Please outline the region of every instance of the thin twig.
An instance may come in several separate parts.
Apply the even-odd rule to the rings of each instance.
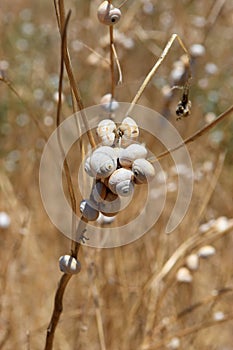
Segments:
[[[112,99],[114,98],[115,92],[115,82],[114,65],[114,53],[113,49],[114,43],[113,28],[112,24],[111,26],[109,26],[110,44],[110,64],[111,82],[111,91]]]
[[[135,105],[138,101],[142,95],[145,89],[154,76],[158,69],[159,68],[166,57],[174,42],[177,39],[180,45],[184,51],[188,58],[188,62],[190,59],[189,54],[185,46],[180,38],[177,34],[173,34],[167,43],[161,55],[155,64],[147,75],[132,101],[130,106],[126,114],[126,115],[130,115]],[[189,64],[188,78],[191,78],[190,66]]]
[[[112,49],[115,59],[117,66],[119,76],[118,81],[117,85],[118,84],[119,85],[120,83],[121,85],[123,80],[122,76],[122,72],[120,64],[117,53],[115,47],[114,43],[113,45],[112,43]]]
[[[230,115],[233,111],[233,105],[228,108],[228,109],[218,116],[215,120],[204,127],[200,129],[195,133],[189,137],[187,138],[181,143],[173,148],[171,148],[158,155],[156,158],[150,158],[149,161],[152,162],[152,163],[162,159],[163,158],[173,152],[190,143],[194,141],[201,136],[205,134],[220,122],[226,117]]]
[[[67,41],[65,38],[64,43],[64,54],[63,52],[65,66],[66,66],[67,73],[70,83],[72,89],[74,93],[75,98],[80,111],[81,117],[84,123],[85,127],[87,131],[87,135],[92,148],[96,148],[96,143],[88,122],[84,109],[84,107],[81,96],[76,79],[75,78],[72,67],[68,50],[67,45]],[[56,11],[57,20],[61,36],[63,31],[65,20],[65,13],[64,2],[63,0],[59,0],[58,2],[59,8],[57,8],[56,0],[54,0],[54,4]]]

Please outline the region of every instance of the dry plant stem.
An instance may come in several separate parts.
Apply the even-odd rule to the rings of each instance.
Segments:
[[[205,26],[206,28],[205,36],[204,41],[205,42],[208,37],[209,33],[212,29],[217,19],[220,14],[222,9],[225,4],[226,0],[216,0],[211,8],[210,12],[207,18]]]
[[[151,80],[152,79],[166,57],[174,42],[177,39],[181,47],[184,51],[188,58],[188,61],[190,61],[190,57],[188,52],[185,46],[180,38],[177,34],[173,34],[167,43],[161,55],[153,67],[144,80],[131,103],[131,104],[126,114],[126,115],[130,115],[135,105],[138,101],[142,95],[145,89]],[[188,74],[189,74],[188,78],[191,78],[190,66],[189,64],[189,69]]]
[[[114,49],[113,51],[114,44],[113,27],[114,26],[109,26],[110,45],[110,64],[111,82],[111,91],[112,99],[114,98],[115,94],[115,84],[114,67]]]
[[[118,81],[117,85],[118,84],[119,85],[120,83],[121,85],[123,80],[122,76],[122,72],[120,64],[114,44],[111,45],[112,49],[115,59],[117,66],[119,76]]]
[[[84,106],[82,101],[81,96],[76,79],[75,79],[72,67],[68,50],[67,45],[67,41],[65,38],[64,47],[64,53],[63,51],[64,60],[68,76],[70,83],[72,89],[78,106],[80,111],[81,117],[87,131],[87,135],[92,148],[96,148],[96,143],[91,130],[90,129],[84,110]],[[65,11],[64,4],[63,0],[59,0],[58,3],[58,9],[57,7],[56,0],[54,0],[54,4],[56,12],[57,20],[60,32],[62,36],[62,34],[65,22]]]
[[[180,261],[189,253],[194,249],[196,249],[203,244],[207,244],[211,243],[222,236],[231,232],[233,227],[233,220],[231,220],[227,229],[223,231],[214,231],[214,229],[211,229],[204,234],[200,235],[200,233],[195,234],[177,248],[177,249],[173,254],[167,261],[162,268],[159,273],[155,273],[149,278],[144,287],[144,291],[151,291],[150,309],[151,309],[149,314],[152,315],[152,310],[157,310],[158,300],[159,295],[163,296],[166,291],[166,286],[165,279],[169,277],[170,281],[175,279],[175,275],[176,271],[175,268]],[[145,327],[145,332],[148,333],[152,329],[154,320],[154,315],[148,318],[147,323]]]
[[[214,121],[204,127],[200,129],[195,133],[189,137],[187,138],[181,143],[173,148],[167,150],[160,154],[155,158],[151,158],[149,159],[152,163],[162,159],[163,158],[173,152],[190,143],[194,141],[201,136],[205,134],[215,126],[226,117],[230,115],[233,111],[233,105],[230,107],[216,118]]]
[[[149,343],[142,348],[140,349],[145,350],[157,350],[162,348],[165,347],[170,340],[175,337],[182,338],[186,336],[190,335],[205,329],[225,323],[233,320],[233,313],[228,313],[230,314],[226,314],[223,320],[215,321],[217,320],[211,320],[201,323],[176,331],[171,334],[170,334],[161,341]]]
[[[96,319],[99,337],[100,345],[101,350],[106,350],[106,344],[105,340],[103,323],[101,311],[100,306],[100,298],[97,286],[95,281],[96,277],[96,274],[94,268],[94,264],[89,261],[89,266],[88,272],[90,283],[92,293],[95,309]]]
[[[59,284],[56,293],[54,303],[54,307],[53,312],[50,323],[47,329],[47,333],[46,342],[44,350],[51,350],[53,347],[53,342],[56,328],[60,318],[60,316],[63,310],[63,296],[67,285],[72,276],[73,275],[63,274],[59,282]]]

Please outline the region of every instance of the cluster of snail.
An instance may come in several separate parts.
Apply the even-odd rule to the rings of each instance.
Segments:
[[[146,159],[148,152],[145,145],[135,142],[139,135],[139,129],[135,121],[130,117],[126,117],[118,127],[111,119],[104,119],[98,125],[96,132],[101,142],[101,146],[92,151],[91,155],[86,158],[84,168],[86,173],[94,179],[90,197],[81,201],[80,206],[80,211],[83,217],[90,221],[95,221],[98,217],[100,212],[106,216],[114,216],[121,210],[121,201],[122,197],[129,197],[133,195],[135,185],[146,184],[154,178],[155,174],[155,170],[152,164]]]

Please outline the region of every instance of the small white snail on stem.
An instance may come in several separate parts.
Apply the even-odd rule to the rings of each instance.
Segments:
[[[106,146],[101,146],[103,147],[100,147],[94,151],[90,158],[90,168],[93,173],[96,177],[97,179],[100,178],[106,178],[108,177],[116,170],[117,166],[117,158],[115,155],[114,149],[110,147]]]
[[[137,124],[131,117],[128,117],[124,118],[120,126],[119,127],[120,132],[122,133],[122,137],[128,139],[129,139],[133,138],[134,139],[138,137],[139,135],[139,129]]]
[[[121,166],[126,167],[130,167],[134,161],[135,160],[141,158],[145,158],[147,155],[147,149],[143,145],[134,143],[130,145],[121,151],[119,159]]]
[[[99,21],[103,24],[110,26],[115,24],[119,21],[121,17],[121,13],[120,9],[116,8],[111,4],[107,1],[103,1],[98,8],[97,14]]]
[[[155,170],[153,166],[150,162],[145,159],[141,158],[139,158],[134,161],[132,165],[132,171],[134,175],[135,183],[140,184],[148,183],[149,182],[154,178],[155,174]]]
[[[115,138],[115,134],[116,126],[114,122],[112,120],[108,119],[103,119],[98,125],[97,130],[97,134],[101,140],[103,145],[110,146],[112,146],[114,142]]]
[[[120,196],[126,197],[130,196],[133,192],[134,188],[133,179],[133,172],[130,170],[122,168],[120,168],[113,172],[113,173],[109,178],[108,184],[109,188],[112,192],[117,194]]]
[[[79,273],[81,269],[81,265],[79,261],[73,257],[69,255],[64,255],[59,258],[59,266],[61,271],[68,274],[75,274]]]

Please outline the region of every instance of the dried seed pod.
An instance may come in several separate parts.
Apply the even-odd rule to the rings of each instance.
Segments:
[[[146,158],[147,154],[147,150],[144,145],[138,144],[132,144],[130,145],[121,151],[119,158],[119,163],[120,161],[121,166],[126,167],[130,167],[134,161],[134,160],[144,158]]]
[[[150,162],[145,159],[141,158],[139,158],[134,161],[132,165],[132,171],[134,175],[135,183],[139,184],[143,184],[149,182],[154,178],[155,174],[155,170],[153,166]]]
[[[68,274],[75,274],[79,273],[81,269],[81,265],[79,261],[73,257],[69,255],[64,255],[59,258],[59,266],[61,271]]]
[[[97,15],[99,20],[102,24],[109,25],[109,26],[112,25],[116,24],[120,19],[121,17],[121,13],[120,9],[116,8],[111,4],[107,1],[103,1],[98,8]]]
[[[130,170],[122,168],[115,170],[109,178],[108,185],[110,190],[114,193],[125,197],[130,196],[133,192],[134,188],[133,179],[133,172]]]
[[[94,151],[90,158],[90,165],[91,171],[95,174],[96,178],[106,178],[108,177],[116,170],[117,166],[117,159],[112,148],[107,146],[103,146]]]
[[[119,107],[119,103],[113,98],[112,99],[112,94],[108,93],[109,94],[106,94],[101,98],[100,103],[101,106],[106,112],[111,113],[116,111]]]
[[[189,270],[185,267],[181,267],[177,272],[176,277],[177,281],[181,282],[188,283],[192,282],[193,278]]]
[[[94,221],[98,218],[99,214],[99,212],[92,204],[90,200],[82,200],[80,203],[80,211],[83,217],[84,217],[89,221]]]
[[[122,141],[124,142],[131,139],[136,139],[139,135],[139,129],[137,124],[131,117],[128,117],[124,118],[120,126],[119,127],[120,134],[122,135]]]
[[[104,201],[99,204],[99,209],[102,214],[106,216],[110,216],[111,217],[117,215],[121,207],[121,201],[118,195],[113,193],[109,191],[106,196]]]

